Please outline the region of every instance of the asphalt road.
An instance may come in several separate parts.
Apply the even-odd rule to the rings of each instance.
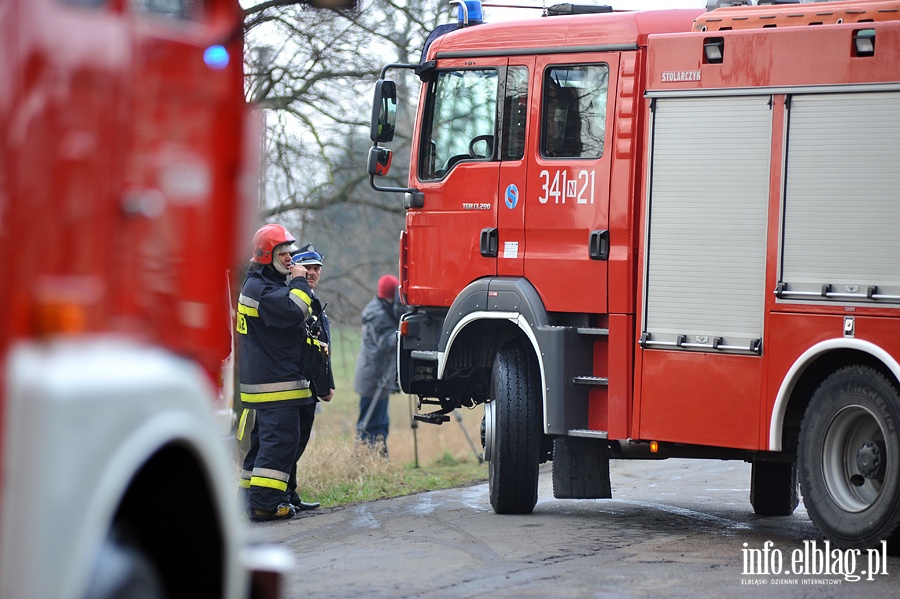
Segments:
[[[611,465],[613,500],[555,500],[552,495],[549,465],[542,468],[539,500],[532,516],[498,516],[491,511],[486,484],[313,512],[286,522],[253,524],[254,533],[264,540],[281,544],[293,554],[295,562],[285,581],[284,599],[328,597],[594,597],[605,598],[726,597],[895,598],[900,596],[900,557],[823,551],[827,548],[801,505],[793,516],[782,518],[755,517],[749,503],[750,465],[741,462],[669,460],[659,462],[615,461]],[[836,575],[821,574],[825,561]]]

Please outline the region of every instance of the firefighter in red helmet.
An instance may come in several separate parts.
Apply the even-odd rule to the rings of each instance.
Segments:
[[[251,435],[251,448],[244,460],[240,483],[246,490],[249,514],[252,520],[276,520],[292,518],[296,510],[291,503],[288,487],[301,429],[314,418],[316,400],[310,389],[310,383],[301,370],[301,351],[307,335],[305,321],[316,308],[303,265],[291,265],[291,252],[297,250],[294,237],[281,225],[269,224],[261,227],[254,236],[251,264],[238,301],[237,323],[239,358],[240,397],[244,408],[255,410],[256,422]]]

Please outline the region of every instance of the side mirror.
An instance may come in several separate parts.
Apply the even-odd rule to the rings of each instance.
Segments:
[[[396,122],[397,99],[396,94],[396,83],[390,80],[379,79],[376,83],[372,113],[370,139],[375,143],[392,141]]]
[[[390,169],[392,158],[392,151],[386,148],[376,146],[369,149],[367,171],[370,176],[383,176],[387,175]]]

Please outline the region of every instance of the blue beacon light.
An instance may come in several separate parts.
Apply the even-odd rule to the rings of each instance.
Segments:
[[[459,5],[458,10],[458,25],[460,26],[480,24],[483,20],[482,9],[482,4],[480,0],[457,0],[455,3]]]
[[[214,45],[205,49],[203,56],[205,64],[211,68],[217,70],[223,69],[228,65],[230,58],[228,51],[223,45]]]

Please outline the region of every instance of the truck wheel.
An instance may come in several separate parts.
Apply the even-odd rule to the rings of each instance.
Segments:
[[[882,540],[900,541],[900,459],[900,399],[897,388],[883,375],[868,367],[850,366],[834,372],[817,389],[806,411],[799,440],[800,481],[806,507],[812,521],[827,538],[845,548],[872,548]]]
[[[535,369],[529,361],[529,353],[518,349],[508,349],[500,352],[496,357],[493,365],[491,385],[492,399],[486,407],[486,458],[489,462],[489,482],[491,504],[496,514],[528,514],[532,512],[537,501],[541,430],[540,389]]]
[[[796,462],[753,462],[751,473],[750,501],[755,513],[762,516],[790,516],[799,504],[799,495]]]

